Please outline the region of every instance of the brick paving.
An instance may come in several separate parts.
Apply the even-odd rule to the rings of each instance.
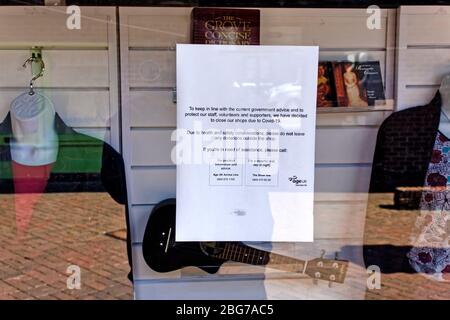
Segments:
[[[32,216],[25,232],[17,232],[14,195],[0,195],[0,299],[133,299],[131,282],[126,278],[129,271],[125,241],[105,235],[105,233],[125,228],[124,207],[115,203],[107,193],[53,193],[55,194],[42,194],[34,206]],[[78,265],[81,271],[81,289],[67,289],[67,279],[70,274],[65,272],[70,265]]]
[[[391,207],[393,204],[393,194],[371,194],[369,198],[366,223],[366,236],[365,243],[370,244],[391,244],[399,246],[411,245],[410,240],[411,233],[414,228],[415,221],[420,213],[418,210],[398,210]],[[382,274],[381,281],[381,289],[377,290],[368,290],[364,299],[439,299],[450,300],[450,282],[432,280],[426,277],[422,274],[416,274],[395,273],[391,274]]]
[[[133,299],[132,286],[126,276],[129,270],[126,253],[126,242],[104,234],[121,229],[125,227],[124,208],[117,204],[106,193],[65,193],[63,194],[43,194],[35,206],[27,231],[17,236],[13,195],[0,195],[0,240],[2,244],[0,248],[0,299]],[[381,290],[366,290],[357,283],[353,285],[350,276],[346,283],[350,285],[341,293],[337,292],[333,297],[345,299],[361,298],[360,291],[365,290],[365,299],[450,299],[450,283],[432,281],[419,274],[394,273],[381,275]],[[404,245],[408,242],[409,231],[414,222],[416,213],[410,210],[397,210],[379,206],[392,204],[392,194],[370,196],[367,230],[374,236],[366,240],[370,243]],[[66,271],[69,265],[78,265],[81,269],[81,290],[69,290],[66,283],[68,275]],[[295,289],[298,284],[298,280],[279,281],[284,287],[282,297],[287,298],[285,288]],[[322,298],[330,298],[325,289],[309,297]],[[354,286],[355,296],[350,293]]]
[[[377,290],[367,290],[365,297],[368,300],[378,300],[382,299],[397,300],[450,300],[450,283],[432,281],[419,274],[411,274],[397,273],[395,274],[383,274],[381,278],[381,289]]]

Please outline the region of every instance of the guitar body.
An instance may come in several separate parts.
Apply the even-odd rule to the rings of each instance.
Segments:
[[[175,242],[176,201],[172,198],[163,201],[156,205],[152,211],[148,222],[146,228],[143,241],[143,253],[144,259],[150,268],[158,272],[167,272],[190,266],[196,266],[207,272],[212,274],[217,272],[220,267],[226,260],[224,260],[213,257],[214,251],[209,256],[207,250],[220,250],[220,245],[215,249],[204,247],[201,242]]]

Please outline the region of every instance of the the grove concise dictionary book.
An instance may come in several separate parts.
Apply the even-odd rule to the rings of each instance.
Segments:
[[[318,46],[242,46],[234,45],[220,46],[179,44],[176,49],[177,91],[177,131],[173,138],[177,143],[171,158],[177,163],[176,198],[176,241],[313,241],[314,155],[317,84],[310,79],[317,79]]]
[[[259,10],[253,9],[237,9],[215,8],[193,8],[191,15],[191,43],[196,44],[238,45],[258,45],[260,41],[260,14]]]

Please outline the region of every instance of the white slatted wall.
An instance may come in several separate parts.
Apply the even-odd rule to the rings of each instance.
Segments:
[[[35,86],[52,100],[58,113],[67,124],[78,131],[110,142],[116,149],[120,150],[119,137],[118,86],[116,16],[115,8],[81,7],[81,30],[69,30],[66,26],[67,15],[64,7],[1,7],[0,14],[0,119],[3,120],[9,110],[11,101],[18,95],[28,89],[31,73],[29,64],[25,70],[22,65],[31,55],[30,47],[37,46],[43,47],[42,53],[46,68],[43,77],[36,81]]]
[[[396,92],[398,109],[402,109],[426,104],[431,100],[438,89],[441,81],[444,75],[450,74],[450,6],[407,6],[399,8],[399,24],[397,40],[398,52],[397,79],[397,88]]]
[[[307,298],[311,286],[304,281],[289,292],[282,285],[282,280],[261,281],[261,270],[252,276],[227,276],[224,267],[220,275],[209,276],[193,271],[192,276],[185,270],[164,274],[158,274],[147,267],[142,257],[141,241],[152,205],[166,198],[175,196],[175,167],[170,160],[170,151],[173,145],[170,140],[170,135],[176,124],[176,106],[172,101],[172,91],[175,85],[175,44],[189,42],[190,8],[120,8],[120,22],[122,86],[122,127],[123,149],[126,165],[132,229],[134,261],[135,291],[137,299],[190,298]],[[322,195],[316,197],[315,224],[315,241],[314,245],[286,244],[274,249],[284,253],[305,258],[306,253],[316,258],[321,249],[339,249],[339,244],[361,241],[365,212],[365,198],[354,194],[349,203],[346,193],[367,192],[377,128],[390,111],[381,111],[341,113],[319,113],[317,121],[316,167],[316,191]],[[261,45],[320,45],[320,60],[381,60],[387,98],[393,99],[393,91],[395,31],[395,10],[382,10],[382,29],[370,31],[366,26],[367,15],[365,10],[291,9],[261,9]],[[272,288],[265,293],[264,289],[268,284]],[[335,293],[331,290],[328,297],[333,297]]]

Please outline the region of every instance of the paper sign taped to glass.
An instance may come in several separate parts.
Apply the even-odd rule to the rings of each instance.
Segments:
[[[318,47],[294,46],[263,46],[177,45],[177,130],[173,137],[177,144],[171,158],[177,163],[176,241],[266,241],[309,242],[313,240],[314,153],[315,137]]]

